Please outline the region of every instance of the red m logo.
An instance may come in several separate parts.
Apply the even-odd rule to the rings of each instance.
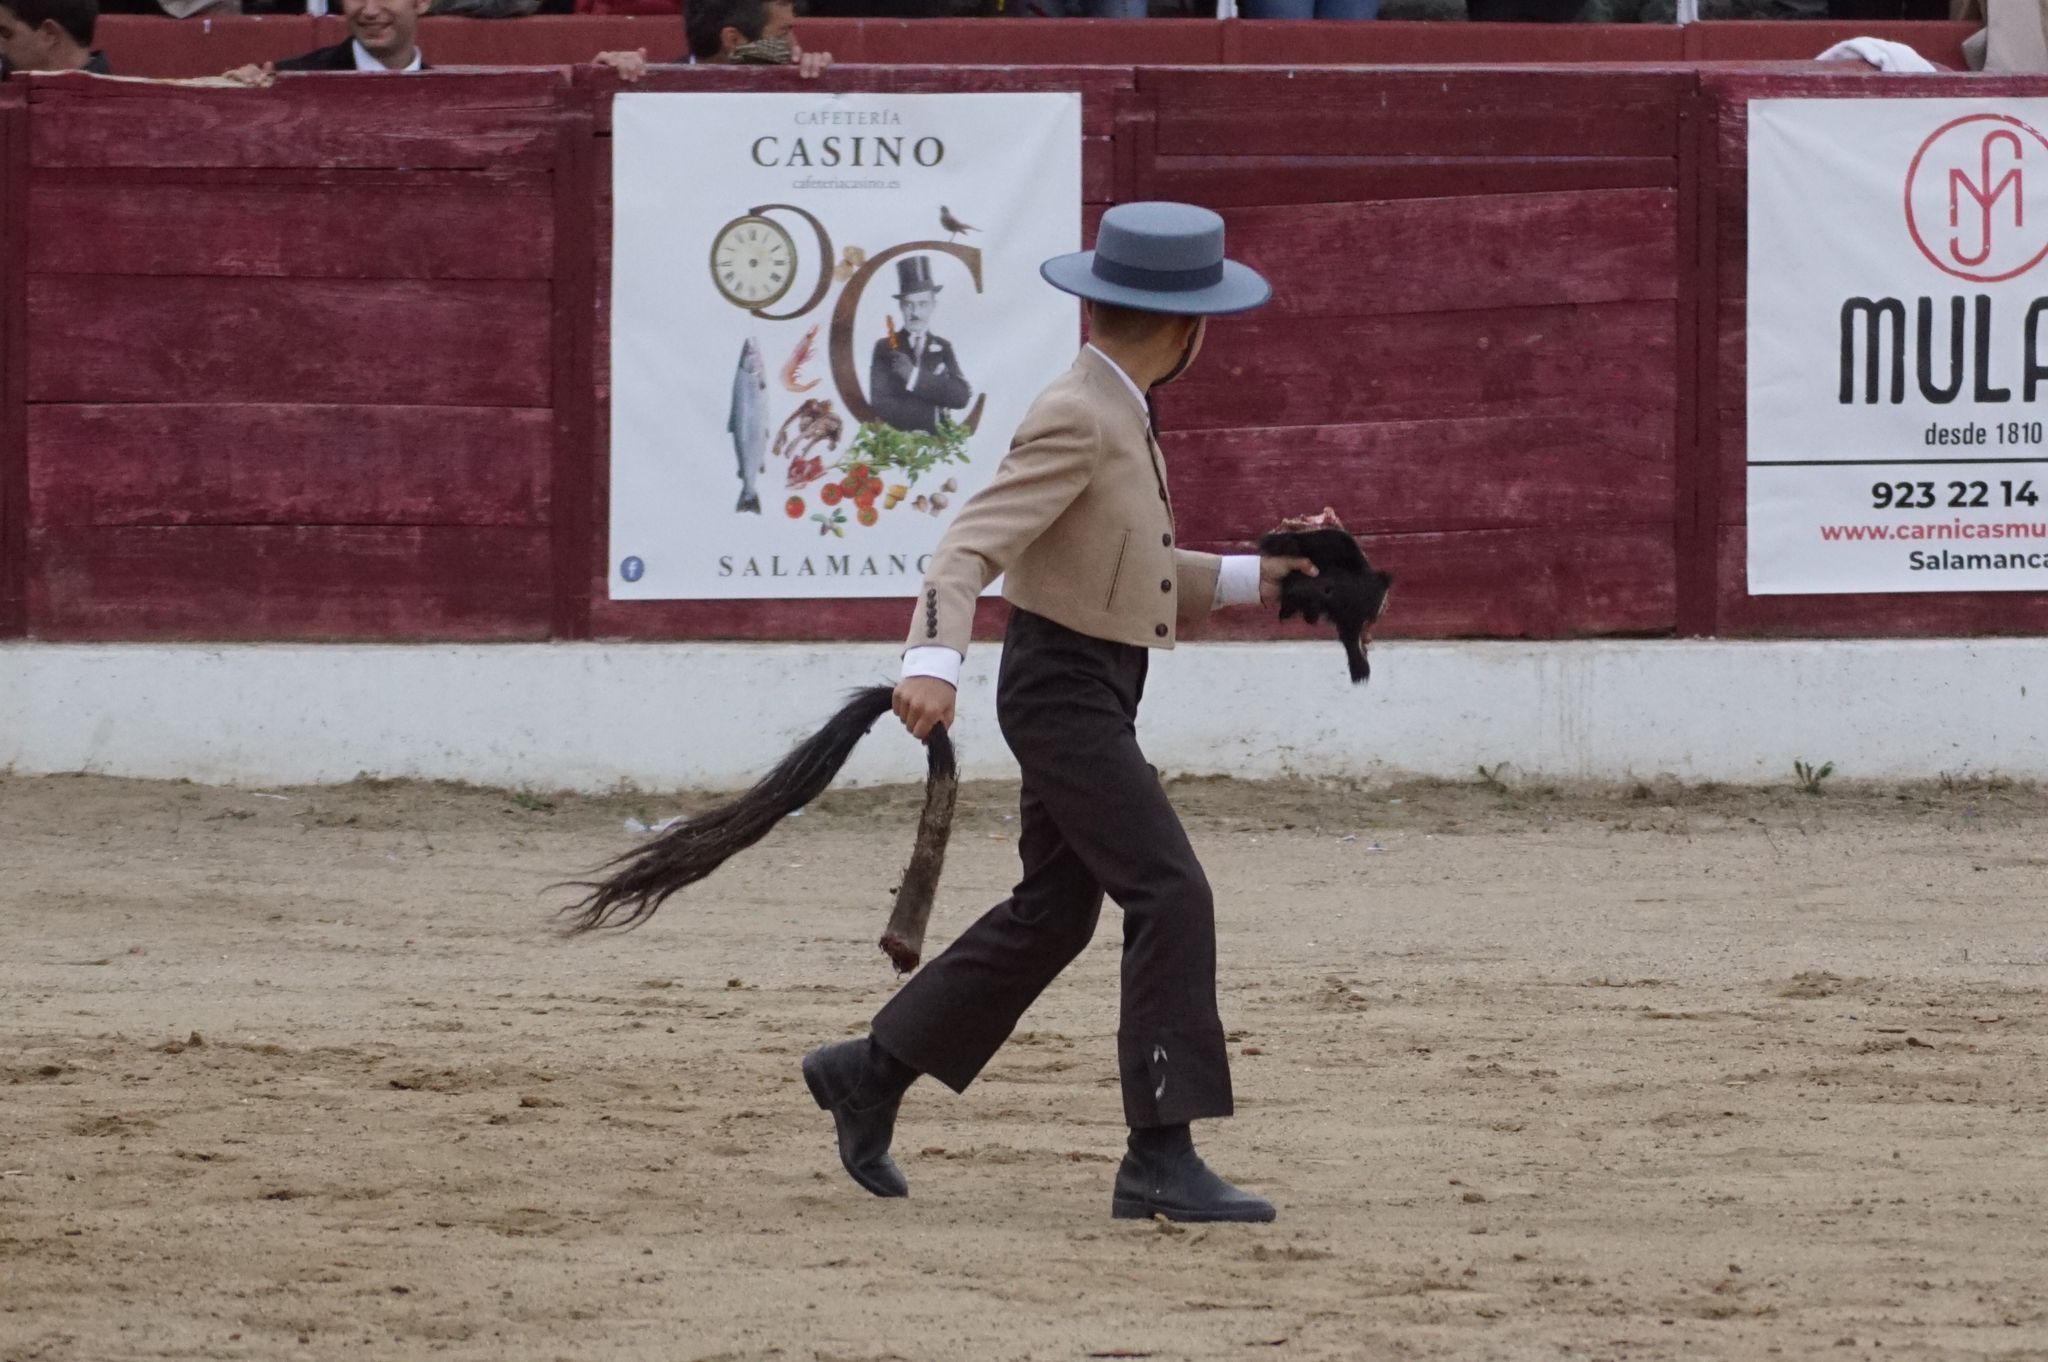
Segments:
[[[2013,227],[2025,227],[2022,169],[2019,164],[2026,152],[2019,136],[2007,128],[1986,133],[1979,146],[1981,176],[1974,184],[1964,169],[1951,167],[1948,178],[1949,226],[1958,232],[1964,227],[1962,212],[1965,195],[1975,205],[1977,237],[1974,253],[1966,252],[1960,236],[1951,236],[1949,250],[1956,263],[1971,268],[1983,265],[1993,253],[1993,210],[2010,190]],[[2003,147],[2010,151],[2010,165],[1994,183],[1994,150]]]
[[[2028,272],[2048,256],[2048,205],[2039,199],[2048,186],[2048,138],[2015,116],[1985,111],[1952,119],[1927,136],[1912,159],[1905,178],[1904,197],[1908,232],[1929,263],[1948,275],[1976,282],[2000,282]],[[2030,214],[2026,200],[2030,191],[2037,197]]]

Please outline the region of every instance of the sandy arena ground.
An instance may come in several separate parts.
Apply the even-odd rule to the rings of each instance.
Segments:
[[[921,1083],[898,1129],[912,1200],[877,1202],[843,1178],[795,1068],[806,1048],[858,1030],[892,985],[875,939],[914,821],[910,793],[836,794],[637,934],[564,943],[547,932],[545,882],[629,845],[622,821],[692,807],[690,800],[549,798],[402,784],[256,792],[72,777],[0,780],[0,1360],[593,1359],[981,1362],[985,1359],[2048,1358],[2048,931],[2043,927],[2048,796],[2022,789],[1526,792],[1475,785],[1345,792],[1204,782],[1173,787],[1216,885],[1241,1116],[1197,1131],[1218,1168],[1279,1201],[1276,1226],[1183,1229],[1108,1219],[1109,1184],[1122,1135],[1111,1066],[1116,917],[965,1099]],[[1006,888],[1013,868],[1011,790],[967,790],[934,935],[942,942]]]

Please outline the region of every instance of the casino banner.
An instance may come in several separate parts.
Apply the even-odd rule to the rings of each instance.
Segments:
[[[990,477],[1032,399],[1073,361],[1079,337],[1077,304],[1039,279],[1041,260],[1081,248],[1081,114],[1079,94],[625,94],[614,101],[610,588],[612,599],[912,596],[949,519]]]
[[[2048,163],[2048,99],[1758,99],[1749,104],[1747,368],[1748,580],[1751,594],[2048,590]]]

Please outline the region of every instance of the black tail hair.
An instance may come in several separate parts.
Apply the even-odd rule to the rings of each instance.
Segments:
[[[584,899],[561,910],[571,935],[601,928],[631,928],[647,920],[674,893],[709,876],[734,855],[758,842],[783,819],[816,799],[829,785],[876,720],[891,711],[893,688],[875,685],[856,691],[831,719],[743,795],[684,822],[598,868],[618,868],[602,878],[567,882],[591,891]],[[905,913],[905,895],[923,894],[923,915],[928,915],[942,860],[957,778],[953,747],[944,728],[935,728],[928,739],[928,781],[925,819],[920,825],[917,849],[899,895],[897,915]],[[936,799],[943,791],[943,815],[933,827]],[[920,942],[923,916],[915,914]]]

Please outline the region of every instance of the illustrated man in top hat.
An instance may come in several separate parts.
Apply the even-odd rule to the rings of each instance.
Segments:
[[[950,342],[929,332],[941,287],[933,281],[929,256],[918,255],[897,259],[898,291],[895,296],[902,314],[902,326],[876,342],[872,356],[869,380],[869,402],[886,424],[905,431],[935,433],[940,413],[967,407],[973,391],[961,371]]]
[[[1314,571],[1303,559],[1216,556],[1177,548],[1163,457],[1150,425],[1148,393],[1182,375],[1200,352],[1208,317],[1257,308],[1271,292],[1255,271],[1225,258],[1223,219],[1197,206],[1151,202],[1116,206],[1102,218],[1096,250],[1046,261],[1041,272],[1051,285],[1085,299],[1091,343],[1031,407],[990,484],[963,506],[935,553],[915,610],[894,710],[916,737],[954,723],[956,686],[980,592],[1000,573],[1011,612],[1000,663],[996,702],[1000,727],[1021,768],[1021,876],[1012,892],[906,983],[873,1020],[869,1037],[823,1046],[802,1067],[814,1099],[834,1117],[840,1160],[856,1183],[878,1196],[907,1196],[907,1181],[889,1152],[900,1099],[920,1074],[961,1092],[980,1073],[1039,994],[1091,941],[1105,894],[1124,912],[1117,1066],[1130,1139],[1111,1197],[1114,1217],[1267,1222],[1275,1207],[1213,1173],[1195,1151],[1189,1123],[1233,1113],[1232,1087],[1216,993],[1216,936],[1210,886],[1159,779],[1139,748],[1134,727],[1152,649],[1172,648],[1178,632],[1218,607],[1274,600],[1287,571]]]

